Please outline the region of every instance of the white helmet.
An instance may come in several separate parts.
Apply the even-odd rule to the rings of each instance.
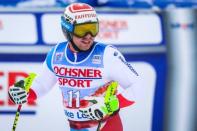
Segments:
[[[75,21],[78,25],[80,23],[93,22],[97,22],[97,16],[96,12],[93,7],[87,4],[83,3],[73,3],[66,7],[63,15],[66,18],[64,19],[68,19],[70,22],[74,23]]]
[[[64,12],[62,16],[61,17],[61,22],[62,30],[65,36],[67,37],[68,41],[70,41],[74,47],[75,49],[76,43],[75,45],[72,39],[73,35],[75,35],[79,37],[83,37],[88,33],[95,37],[98,34],[99,30],[99,23],[95,9],[91,6],[87,4],[83,3],[73,3],[66,7]]]

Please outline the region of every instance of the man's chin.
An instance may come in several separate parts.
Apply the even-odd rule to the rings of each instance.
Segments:
[[[83,51],[85,51],[89,50],[91,46],[89,45],[87,45],[83,47],[80,49]]]
[[[85,49],[87,48],[82,48],[84,49],[79,49],[83,51],[88,51],[90,48]]]

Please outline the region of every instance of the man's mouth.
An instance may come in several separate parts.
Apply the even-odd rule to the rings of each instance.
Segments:
[[[83,44],[90,44],[90,41],[82,41]]]

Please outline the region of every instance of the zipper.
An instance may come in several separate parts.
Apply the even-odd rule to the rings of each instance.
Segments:
[[[75,51],[74,56],[74,61],[76,64],[77,60],[77,53]]]

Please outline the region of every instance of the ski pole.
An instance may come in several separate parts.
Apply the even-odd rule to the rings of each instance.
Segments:
[[[105,98],[104,96],[105,102],[106,103],[108,103],[110,99],[111,96],[115,95],[118,85],[118,82],[114,81],[112,82],[111,82],[106,91]],[[101,126],[102,122],[100,120],[96,131],[100,131]]]
[[[24,87],[27,92],[29,92],[29,90],[35,77],[36,77],[36,74],[34,73],[30,73],[28,77],[25,79],[25,83]],[[22,108],[22,104],[20,104],[17,109],[14,121],[12,129],[12,131],[15,131],[19,118],[21,109]]]

